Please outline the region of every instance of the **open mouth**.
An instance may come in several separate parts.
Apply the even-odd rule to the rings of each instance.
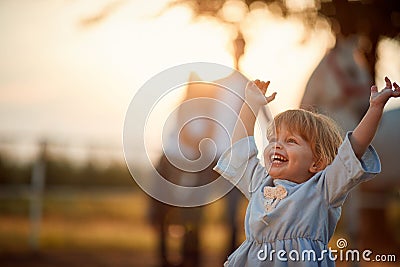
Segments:
[[[280,164],[288,161],[289,160],[285,157],[281,155],[277,154],[274,154],[270,157],[271,163],[276,164]]]

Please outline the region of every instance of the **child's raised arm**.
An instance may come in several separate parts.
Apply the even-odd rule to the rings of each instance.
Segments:
[[[392,97],[400,97],[400,88],[398,84],[394,83],[393,84],[394,89],[392,89],[392,84],[389,78],[385,77],[386,87],[379,92],[376,86],[374,84],[371,88],[370,105],[368,110],[361,121],[355,129],[353,133],[350,138],[351,144],[356,156],[360,159],[372,141],[374,137],[378,127],[383,111],[384,107],[388,100]]]
[[[255,82],[248,82],[245,89],[245,100],[241,108],[239,115],[233,134],[232,140],[232,144],[241,139],[245,137],[254,135],[254,127],[257,115],[261,107],[275,99],[276,92],[266,98],[265,94],[270,83],[269,81],[266,82],[258,80],[253,81]]]

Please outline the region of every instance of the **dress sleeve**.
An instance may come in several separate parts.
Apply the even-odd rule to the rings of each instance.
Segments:
[[[231,147],[222,154],[214,169],[216,171],[232,183],[250,200],[251,193],[255,191],[267,174],[265,168],[259,163],[259,159],[257,157],[258,151],[256,147],[255,141],[253,136],[249,136],[238,141]]]
[[[331,165],[328,166],[325,170],[325,175],[323,175],[321,181],[324,188],[325,195],[331,207],[337,207],[343,204],[349,192],[357,185],[372,178],[381,171],[381,166],[379,158],[374,148],[370,144],[360,161],[356,156],[354,152],[349,139],[352,133],[353,132],[348,132],[343,143],[338,149],[338,153]]]

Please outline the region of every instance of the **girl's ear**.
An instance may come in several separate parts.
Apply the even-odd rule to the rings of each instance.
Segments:
[[[326,166],[325,160],[321,159],[317,160],[315,160],[310,167],[309,171],[312,173],[316,173],[324,169]]]

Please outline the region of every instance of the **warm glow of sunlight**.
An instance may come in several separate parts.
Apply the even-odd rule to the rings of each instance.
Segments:
[[[290,108],[297,108],[299,104],[309,77],[317,65],[324,55],[327,49],[334,45],[334,38],[330,31],[329,26],[326,22],[320,21],[317,25],[316,29],[310,33],[305,32],[303,24],[295,19],[285,19],[274,17],[267,8],[253,10],[244,23],[243,30],[246,40],[249,40],[247,44],[246,54],[241,63],[242,70],[252,79],[258,78],[271,81],[270,91],[277,91],[278,93],[276,101],[272,102],[270,106],[274,114]],[[310,38],[306,42],[305,38]]]
[[[212,17],[195,18],[189,6],[178,6],[161,12],[169,0],[139,1],[80,0],[76,1],[32,1],[25,0],[0,2],[1,33],[4,37],[0,45],[0,89],[1,93],[0,106],[0,135],[24,139],[39,139],[43,137],[72,142],[106,143],[121,147],[121,138],[126,110],[136,91],[149,79],[163,70],[180,64],[199,61],[219,63],[230,67],[234,67],[233,44],[239,27],[246,41],[245,53],[239,62],[240,70],[251,79],[257,78],[271,81],[271,91],[278,91],[277,99],[270,105],[273,113],[298,106],[308,79],[328,48],[334,46],[334,38],[326,21],[321,19],[311,31],[305,31],[303,24],[295,17],[282,18],[271,12],[266,4],[256,3],[249,8],[238,0],[228,0],[219,15],[230,22],[223,23]],[[204,79],[219,79],[229,73],[212,73],[196,70],[197,74]],[[309,8],[312,1],[296,1],[291,1],[295,8]],[[176,103],[169,104],[164,101],[162,110],[168,112]],[[400,49],[393,45],[385,45],[394,51]],[[383,62],[379,67],[385,70]]]
[[[242,72],[250,78],[272,80],[272,90],[277,90],[279,94],[277,104],[271,106],[274,111],[297,106],[308,77],[331,42],[325,28],[319,28],[313,33],[311,41],[302,44],[303,30],[298,21],[282,19],[274,16],[265,6],[248,13],[247,7],[237,0],[228,1],[220,12],[232,24],[222,23],[214,18],[194,18],[192,10],[187,6],[176,7],[160,12],[166,1],[151,1],[152,5],[139,6],[135,0],[112,6],[108,0],[96,1],[53,2],[39,6],[32,2],[4,4],[2,19],[6,28],[14,30],[14,37],[3,42],[1,51],[14,51],[4,55],[1,69],[4,77],[17,77],[6,82],[2,78],[0,86],[14,90],[2,90],[2,102],[14,108],[3,110],[1,116],[6,118],[0,130],[5,133],[23,132],[36,138],[44,135],[64,140],[82,139],[97,142],[120,143],[126,109],[135,93],[146,81],[163,70],[180,64],[199,61],[213,62],[233,67],[233,42],[237,33],[235,27],[240,27],[246,39],[246,50],[240,64]],[[211,80],[222,78],[230,73],[211,73],[207,71],[195,70],[200,77]],[[177,101],[162,101],[157,111],[165,115],[175,106]],[[152,116],[153,125],[162,125],[164,116]],[[16,46],[16,43],[29,43],[29,46]],[[27,118],[21,115],[34,109]],[[24,66],[29,72],[21,72],[20,66]],[[33,24],[22,24],[28,20]]]
[[[314,0],[286,0],[286,4],[291,10],[296,11],[301,11],[307,9],[314,9],[316,4]]]
[[[400,44],[394,40],[385,38],[379,43],[377,52],[378,54],[377,59],[376,70],[376,83],[379,89],[380,89],[385,87],[384,77],[387,76],[393,81],[397,81],[399,84],[400,78],[400,59],[399,54],[400,48]],[[400,101],[397,99],[391,99],[385,107],[385,110],[393,109],[400,107]]]
[[[220,12],[225,21],[233,22],[234,23],[238,23],[244,19],[248,11],[248,7],[247,6],[243,1],[237,0],[229,0],[227,1],[226,1]]]

